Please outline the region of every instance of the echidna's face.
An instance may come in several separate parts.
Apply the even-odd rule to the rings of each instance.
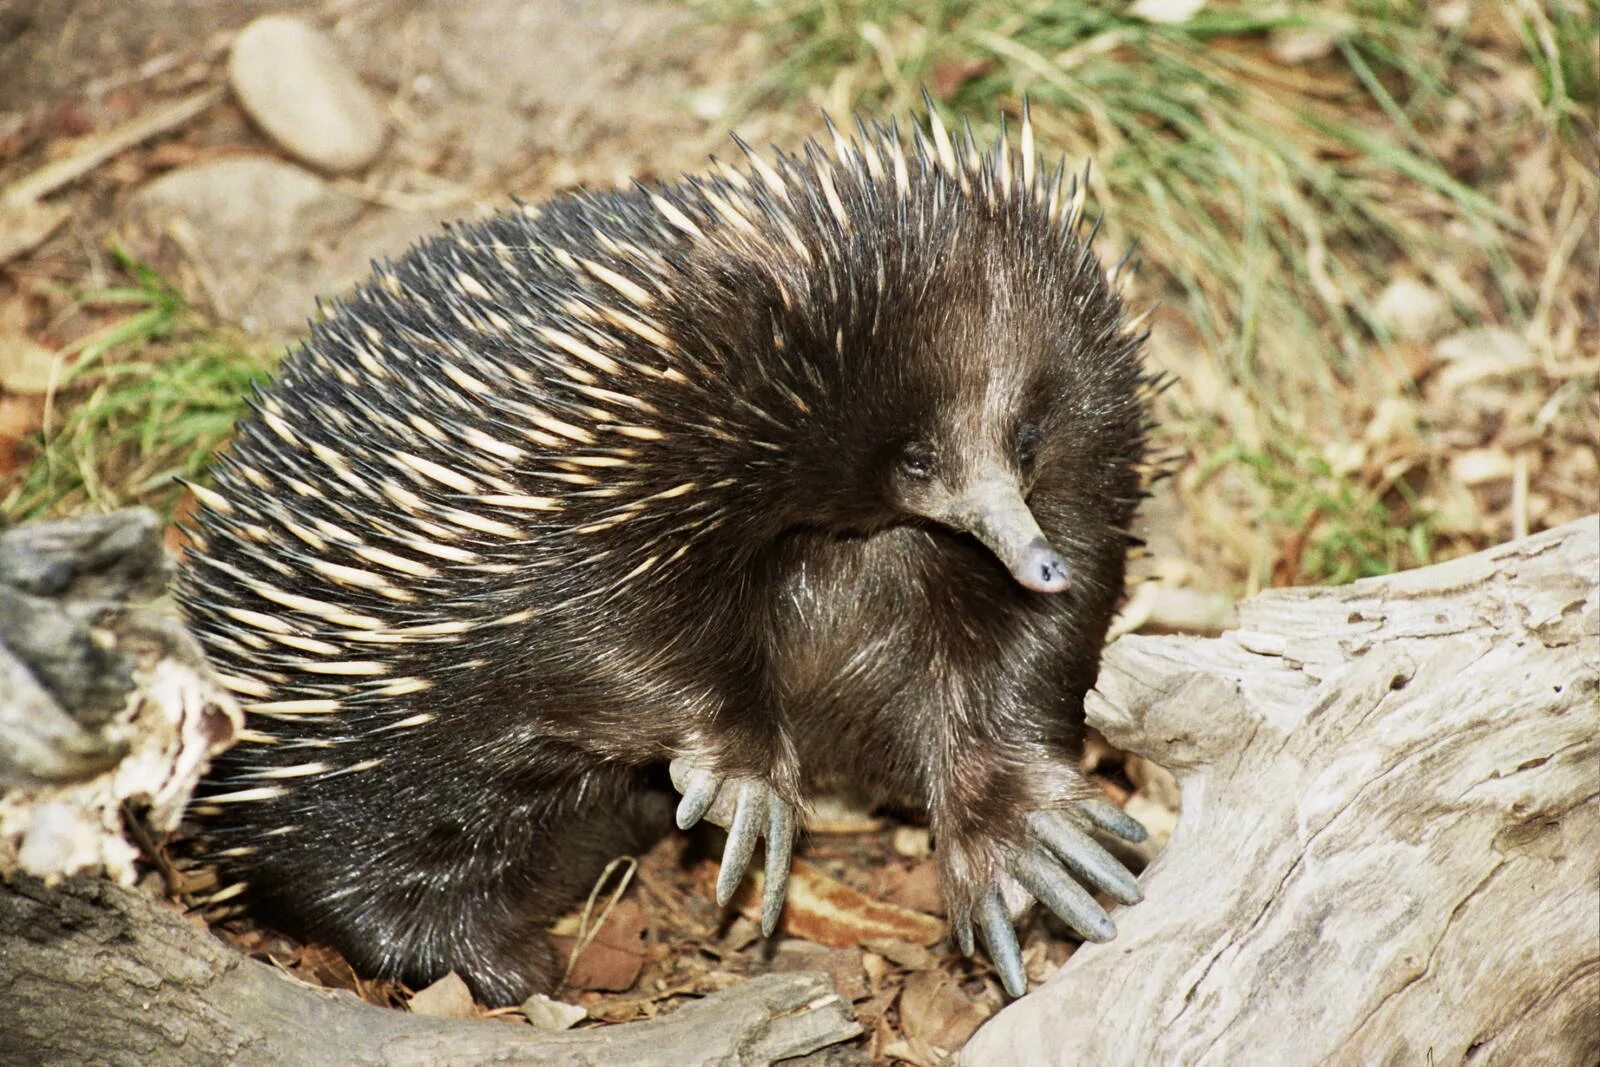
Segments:
[[[1002,415],[985,419],[978,424],[920,433],[893,450],[884,481],[891,504],[908,515],[931,519],[959,531],[970,533],[994,552],[1022,586],[1036,592],[1058,592],[1068,587],[1068,566],[1046,540],[1025,499],[1033,484],[1042,429],[1036,422],[1013,420]],[[1009,433],[1002,428],[1015,423]]]
[[[1004,143],[986,156],[971,142],[959,156],[937,125],[934,151],[918,140],[915,158],[885,129],[828,159],[815,150],[760,174],[709,189],[709,215],[729,224],[708,248],[693,328],[723,352],[724,386],[742,402],[725,434],[751,443],[724,485],[745,485],[753,473],[781,470],[757,515],[762,533],[799,527],[855,536],[905,524],[938,524],[982,542],[1026,590],[1055,594],[1072,584],[1067,565],[1093,567],[1131,517],[1144,438],[1137,337],[1104,271],[1077,232],[1079,207],[1061,212],[1061,180],[1042,181],[1034,168],[1030,135],[1018,168]]]

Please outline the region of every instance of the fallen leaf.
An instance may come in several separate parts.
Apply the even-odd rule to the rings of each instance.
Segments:
[[[945,903],[939,877],[937,861],[929,858],[905,870],[893,869],[885,873],[882,884],[886,895],[895,903],[912,911],[941,917],[945,915]]]
[[[2,395],[0,399],[0,477],[12,474],[19,466],[23,458],[23,437],[42,427],[45,398],[41,395]]]
[[[835,989],[843,999],[853,1002],[870,994],[861,951],[853,948],[834,948],[797,940],[786,940],[779,943],[774,952],[771,969],[776,972],[792,972],[813,971],[827,974],[832,981]]]
[[[57,353],[33,340],[26,332],[10,323],[0,320],[0,390],[15,394],[41,394],[47,391],[56,372]]]
[[[411,996],[407,1006],[412,1013],[441,1018],[472,1018],[475,1014],[475,1007],[470,991],[462,978],[453,971]]]
[[[566,1031],[589,1016],[584,1007],[555,1000],[544,994],[535,994],[522,1003],[520,1009],[536,1029],[551,1031]]]
[[[635,900],[625,899],[615,906],[593,938],[572,961],[565,984],[572,989],[620,992],[633,988],[645,961],[643,940],[645,919],[643,911]],[[573,950],[579,943],[576,927],[570,917],[556,927],[563,934],[551,936],[551,941],[561,959],[571,959]]]
[[[893,848],[897,854],[908,858],[919,859],[931,854],[931,833],[927,827],[909,826],[900,826],[895,828],[892,839]]]
[[[46,239],[71,216],[71,208],[53,203],[0,203],[0,265],[31,250]]]
[[[897,965],[908,970],[922,970],[934,968],[937,962],[933,954],[925,947],[906,942],[884,939],[874,939],[866,943],[865,947],[871,951],[886,958]]]
[[[916,971],[908,977],[900,998],[900,1017],[901,1027],[908,1040],[949,1052],[958,1051],[989,1015],[989,1011],[962,991],[950,976],[938,970]]]
[[[989,72],[996,65],[992,56],[979,59],[939,62],[934,66],[931,76],[933,94],[940,100],[949,101],[969,82]]]
[[[290,967],[301,976],[329,988],[357,991],[360,987],[361,981],[348,961],[336,949],[318,944],[307,944],[295,949]]]
[[[865,799],[829,794],[816,798],[806,815],[805,829],[808,834],[855,834],[875,832],[883,826],[883,820],[872,815]]]

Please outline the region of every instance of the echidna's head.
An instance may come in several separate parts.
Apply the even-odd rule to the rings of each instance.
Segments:
[[[805,254],[773,254],[751,241],[752,254],[728,280],[746,299],[745,345],[764,350],[749,377],[733,385],[761,411],[785,415],[750,431],[776,441],[787,495],[777,505],[791,520],[845,531],[930,522],[977,538],[1029,591],[1058,592],[1068,587],[1077,561],[1099,559],[1132,517],[1143,447],[1145,412],[1137,326],[1128,324],[1121,300],[1080,234],[1071,192],[1034,174],[1028,137],[1021,167],[1005,148],[981,155],[970,141],[959,157],[936,126],[934,145],[899,156],[897,138],[841,144],[834,160],[815,153],[791,163],[781,179],[790,201],[765,213],[778,252],[800,245]]]

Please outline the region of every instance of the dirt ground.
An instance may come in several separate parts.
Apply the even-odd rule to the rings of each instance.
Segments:
[[[302,333],[319,297],[338,293],[442,223],[579,186],[608,187],[698,170],[709,153],[728,154],[730,125],[752,143],[793,140],[794,118],[743,110],[744,92],[766,61],[756,40],[670,4],[628,0],[341,0],[293,5],[267,0],[0,0],[0,193],[27,186],[30,196],[0,203],[0,489],[23,468],[19,441],[51,420],[59,353],[118,323],[124,307],[80,298],[126,282],[112,249],[152,267],[209,320],[271,347]],[[791,908],[778,938],[761,939],[747,898],[725,913],[713,904],[715,838],[673,836],[598,887],[594,902],[557,925],[560,947],[574,954],[561,998],[587,1008],[590,1026],[646,1017],[767,970],[823,969],[855,1006],[866,1035],[817,1063],[942,1063],[1003,1000],[989,967],[948,950],[927,830],[844,805],[822,810],[801,850],[795,881],[826,908]],[[1547,463],[1549,506],[1541,513],[1538,474],[1507,450],[1548,423],[1573,439],[1570,405],[1555,414],[1547,382],[1512,387],[1501,380],[1532,357],[1496,350],[1501,335],[1484,335],[1466,359],[1418,342],[1395,345],[1387,372],[1405,375],[1410,407],[1380,405],[1364,431],[1375,443],[1360,462],[1394,468],[1397,485],[1416,470],[1415,381],[1449,385],[1483,425],[1436,404],[1452,467],[1462,485],[1461,543],[1469,548],[1491,512],[1504,535],[1569,519],[1600,477],[1593,448],[1563,445]],[[304,165],[267,136],[228,88],[228,51],[238,31],[262,12],[292,10],[322,27],[380,106],[388,134],[373,163],[343,176]],[[1195,531],[1176,496],[1161,495],[1145,513],[1154,555],[1146,573],[1181,572],[1179,596],[1135,593],[1124,626],[1167,617],[1175,628],[1211,631],[1226,621],[1233,578],[1192,553]],[[1177,796],[1170,775],[1091,739],[1085,764],[1109,795],[1151,826],[1157,848],[1176,820]],[[233,922],[218,933],[306,979],[353,990],[375,1003],[402,1005],[412,992],[361,980],[332,952]],[[1068,937],[1035,923],[1024,941],[1029,977],[1042,980],[1074,950]],[[1226,385],[1196,369],[1188,381],[1197,406],[1226,407]],[[156,132],[107,149],[108,138],[154,116]],[[1595,373],[1593,356],[1549,360],[1573,377]],[[1162,344],[1180,348],[1188,341],[1175,319]],[[1265,568],[1287,585],[1300,577],[1268,560]],[[1127,857],[1137,868],[1155,850]]]

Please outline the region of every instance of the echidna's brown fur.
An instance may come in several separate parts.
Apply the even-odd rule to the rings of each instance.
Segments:
[[[208,852],[229,878],[216,901],[237,900],[286,930],[332,941],[360,968],[420,984],[454,968],[490,1003],[514,1002],[551,978],[540,925],[591,879],[604,858],[660,832],[667,808],[647,776],[668,757],[692,752],[723,772],[761,776],[794,802],[839,778],[930,811],[952,909],[962,914],[1019,836],[1026,813],[1082,797],[1074,744],[1122,577],[1146,427],[1139,333],[1079,231],[1081,186],[1038,174],[1029,130],[1019,154],[951,140],[936,123],[930,141],[872,126],[853,140],[664,187],[573,197],[456,227],[388,265],[327,315],[255,404],[203,502],[179,596],[196,633],[249,714],[249,733],[217,763],[196,807]],[[902,460],[914,443],[937,483],[955,486],[980,466],[1009,472],[1072,578],[1065,593],[1029,593],[974,539],[929,519]]]

